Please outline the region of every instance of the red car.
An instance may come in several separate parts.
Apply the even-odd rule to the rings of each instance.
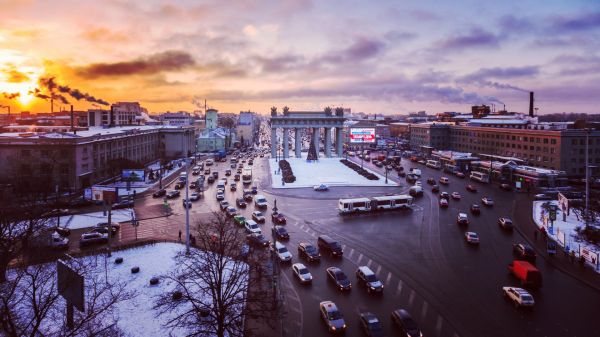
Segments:
[[[477,192],[477,188],[474,186],[470,184],[466,186],[466,190],[472,192]]]
[[[281,213],[275,212],[273,213],[272,214],[272,221],[277,224],[286,224],[286,217]]]
[[[477,204],[473,204],[470,209],[471,213],[474,214],[478,214],[476,215],[480,214],[480,206]]]
[[[439,201],[439,204],[440,208],[447,208],[449,204],[447,199],[443,198],[442,197]]]

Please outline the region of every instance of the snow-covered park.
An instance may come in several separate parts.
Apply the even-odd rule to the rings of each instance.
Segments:
[[[60,216],[60,226],[72,229],[77,229],[94,227],[97,224],[103,222],[107,222],[108,220],[107,214],[103,212],[94,212],[90,213]],[[129,208],[123,209],[112,210],[111,215],[111,222],[123,222],[132,220],[132,219],[135,214],[133,209]],[[51,223],[52,227],[56,225],[56,218],[53,218]]]
[[[296,180],[294,183],[288,183],[282,184],[282,177],[278,171],[279,165],[273,158],[269,159],[271,179],[273,188],[293,188],[312,187],[316,185],[324,184],[330,186],[398,186],[392,180],[388,180],[388,184],[385,183],[385,177],[381,175],[371,171],[381,179],[377,180],[369,180],[341,163],[339,158],[321,158],[317,161],[310,162],[306,161],[306,157],[307,153],[302,153],[302,158],[288,158],[287,161],[289,162]]]

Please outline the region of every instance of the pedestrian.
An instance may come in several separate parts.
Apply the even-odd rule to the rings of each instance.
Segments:
[[[182,232],[183,231],[179,230],[178,237],[179,242],[181,242]]]

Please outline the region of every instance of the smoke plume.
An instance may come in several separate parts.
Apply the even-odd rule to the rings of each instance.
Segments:
[[[19,92],[13,93],[2,92],[2,96],[7,99],[10,100],[18,98],[20,95],[20,93]]]
[[[103,105],[110,105],[107,101],[95,97],[87,93],[82,92],[78,89],[72,88],[66,85],[61,85],[57,83],[55,77],[44,77],[39,80],[40,86],[46,88],[50,93],[59,97],[64,97],[57,92],[67,94],[71,97],[79,101],[82,100]]]

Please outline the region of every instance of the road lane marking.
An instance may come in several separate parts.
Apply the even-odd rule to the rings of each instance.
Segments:
[[[401,279],[400,281],[399,279],[399,281],[396,291],[396,296],[399,296],[401,292],[403,284]]]
[[[346,249],[346,245],[342,245],[342,251]]]
[[[367,263],[367,267],[371,268],[372,261],[370,258]]]
[[[352,259],[351,258],[354,253],[354,249],[352,248],[350,251],[349,256],[348,254],[348,259]]]
[[[381,265],[379,265],[375,274],[378,275],[379,275],[379,274],[381,270]]]
[[[428,303],[424,301],[423,304],[422,310],[421,313],[421,321],[423,321],[426,315],[428,307]]]
[[[391,272],[388,272],[386,280],[386,285],[389,284],[389,283],[391,279]]]
[[[409,297],[409,306],[412,306],[413,303],[415,298],[415,291],[411,289],[411,291]]]
[[[436,328],[435,327],[436,332],[436,335],[439,336],[441,335],[443,320],[441,316],[439,314],[437,317]]]
[[[357,261],[357,264],[360,265],[361,260],[362,262],[363,255],[361,252]]]

